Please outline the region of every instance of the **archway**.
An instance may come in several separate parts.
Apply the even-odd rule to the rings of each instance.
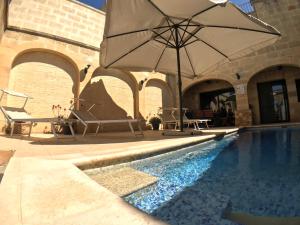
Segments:
[[[20,54],[14,59],[10,73],[9,82],[9,89],[24,93],[34,98],[28,102],[26,109],[35,117],[53,117],[52,105],[60,105],[62,108],[62,114],[68,116],[69,112],[68,109],[70,105],[70,100],[75,97],[78,90],[76,84],[78,76],[78,72],[75,66],[66,58],[59,54],[55,54],[55,52],[42,51],[33,49],[32,51],[27,51]],[[20,99],[13,97],[9,97],[6,104],[10,105],[19,106],[21,103]],[[40,125],[39,130],[44,128]]]
[[[287,65],[278,65],[266,68],[254,74],[248,82],[248,94],[249,102],[252,112],[254,124],[283,122],[300,122],[300,114],[298,113],[300,109],[299,97],[300,91],[300,68],[298,67]],[[296,87],[298,82],[298,88]]]
[[[214,79],[210,80],[201,81],[189,87],[188,89],[184,90],[183,100],[184,106],[190,110],[189,117],[194,118],[206,118],[212,120],[211,124],[215,126],[230,126],[234,125],[234,113],[236,110],[236,99],[234,87],[228,81],[222,80],[218,80]]]
[[[158,79],[151,79],[146,82],[144,89],[144,100],[143,115],[145,119],[148,119],[158,113],[160,107],[165,108],[174,106],[173,94],[171,89],[168,85],[167,83],[162,80]]]

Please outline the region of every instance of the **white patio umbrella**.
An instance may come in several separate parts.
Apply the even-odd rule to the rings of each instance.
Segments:
[[[224,61],[229,61],[247,54],[273,43],[282,35],[274,28],[259,20],[244,13],[234,5],[224,0],[107,0],[107,6],[106,21],[103,40],[101,47],[100,64],[106,68],[110,67],[132,71],[157,71],[162,73],[178,75],[180,118],[180,127],[183,132],[182,97],[182,85],[181,76],[189,78],[197,78]]]

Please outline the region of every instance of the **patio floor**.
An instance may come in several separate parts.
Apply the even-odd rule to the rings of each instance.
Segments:
[[[86,169],[101,166],[105,166],[122,162],[125,162],[172,150],[186,146],[195,144],[210,139],[215,138],[216,134],[229,133],[239,130],[236,128],[227,128],[225,129],[202,130],[203,135],[197,135],[185,137],[169,136],[163,136],[161,131],[148,131],[144,132],[144,137],[134,137],[130,132],[114,133],[103,133],[97,136],[91,135],[84,137],[78,135],[74,138],[55,138],[51,135],[41,134],[34,134],[29,138],[25,136],[13,136],[15,137],[0,136],[1,149],[10,150],[16,150],[15,157],[37,157],[47,159],[67,160],[74,164],[82,169]]]

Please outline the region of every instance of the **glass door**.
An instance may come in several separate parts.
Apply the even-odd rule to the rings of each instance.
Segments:
[[[258,90],[260,107],[261,123],[270,123],[285,122],[289,121],[289,110],[287,93],[285,80],[278,80],[280,81],[276,81],[261,83],[258,84]]]

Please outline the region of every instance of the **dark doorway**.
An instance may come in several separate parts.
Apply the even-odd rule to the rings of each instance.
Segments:
[[[259,99],[260,109],[261,123],[271,123],[286,122],[290,121],[288,100],[286,84],[285,80],[276,80],[278,81],[266,82],[257,84]]]
[[[222,109],[226,109],[226,111],[231,110],[231,111],[235,111],[236,107],[236,101],[234,88],[227,88],[229,89],[224,89],[210,92],[200,93],[200,109],[203,110],[211,110],[214,112],[221,111]]]

